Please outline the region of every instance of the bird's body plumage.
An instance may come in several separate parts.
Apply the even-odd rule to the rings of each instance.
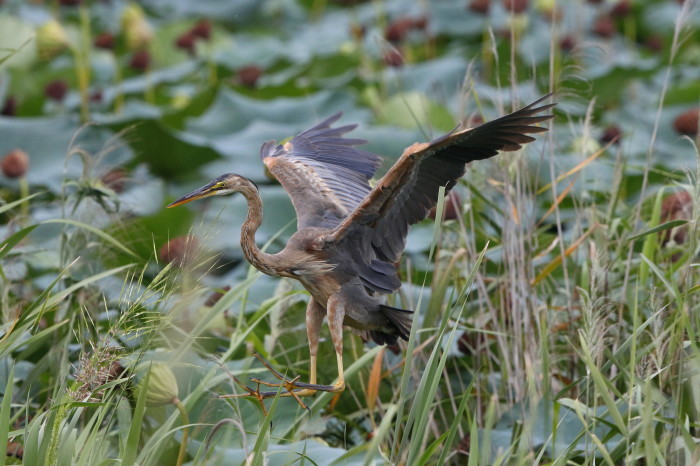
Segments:
[[[342,355],[342,325],[348,326],[379,344],[395,344],[398,338],[408,339],[412,313],[383,305],[383,295],[393,293],[402,285],[397,272],[397,264],[404,249],[409,226],[426,218],[431,208],[437,204],[440,186],[448,193],[465,172],[467,163],[491,157],[501,151],[514,151],[535,139],[527,134],[544,132],[546,128],[535,125],[550,119],[552,115],[537,115],[555,104],[539,105],[547,96],[522,109],[472,129],[456,130],[428,143],[417,143],[407,148],[399,159],[372,189],[369,183],[381,161],[377,155],[355,148],[366,141],[344,137],[355,125],[331,127],[342,116],[338,113],[280,146],[271,140],[263,144],[260,153],[263,162],[288,193],[296,212],[298,228],[283,250],[275,254],[264,253],[255,245],[254,235],[262,220],[262,202],[255,184],[244,177],[228,174],[174,202],[172,206],[210,195],[240,192],[247,198],[249,210],[241,232],[241,242],[246,259],[263,273],[298,279],[312,296],[307,311],[307,323],[312,361],[311,383],[315,385],[315,362],[321,319],[327,314],[332,337],[339,359]],[[339,379],[342,383],[342,359],[339,360]]]
[[[524,133],[539,133],[547,128],[531,125],[548,120],[550,116],[532,116],[552,106],[535,107],[542,99],[519,111],[473,129],[452,132],[429,143],[417,143],[406,149],[400,159],[371,190],[369,182],[380,163],[380,157],[353,147],[366,141],[342,137],[356,125],[332,128],[341,115],[336,114],[283,145],[268,142],[261,147],[261,159],[289,194],[297,214],[298,230],[281,254],[306,251],[290,275],[298,279],[325,310],[329,295],[341,292],[347,295],[345,324],[368,334],[373,330],[374,340],[395,341],[400,332],[384,313],[380,294],[394,293],[400,286],[396,265],[404,248],[409,225],[424,219],[437,201],[439,189],[443,185],[447,193],[465,172],[467,162],[493,156],[500,150],[516,150],[535,139]]]

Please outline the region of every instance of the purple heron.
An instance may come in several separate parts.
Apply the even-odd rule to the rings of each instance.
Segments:
[[[226,174],[171,203],[168,208],[210,196],[240,193],[247,199],[248,214],[242,226],[240,239],[244,255],[251,264],[265,274],[297,279],[311,295],[306,312],[306,323],[310,352],[310,383],[299,382],[299,376],[290,381],[264,363],[281,382],[272,384],[253,379],[268,386],[285,388],[284,396],[292,396],[303,405],[299,397],[313,394],[317,391],[341,392],[345,388],[342,357],[344,325],[380,345],[394,345],[399,338],[408,340],[412,322],[412,312],[384,305],[382,296],[397,291],[402,284],[397,274],[397,264],[405,246],[409,226],[426,218],[438,199],[440,186],[449,192],[466,170],[467,163],[492,157],[500,151],[515,151],[535,139],[527,134],[544,132],[548,128],[537,125],[552,118],[551,114],[538,115],[557,104],[541,104],[548,95],[519,110],[471,129],[455,130],[428,143],[416,143],[405,149],[401,157],[372,188],[369,183],[381,161],[380,156],[355,148],[367,141],[343,137],[357,125],[332,127],[342,114],[335,115],[281,145],[269,140],[262,145],[260,153],[263,162],[289,194],[297,216],[297,229],[282,251],[272,255],[261,251],[255,243],[255,234],[262,222],[262,202],[257,186],[250,179],[234,174]],[[317,359],[320,329],[326,315],[337,358],[338,380],[332,385],[317,385]],[[259,399],[275,396],[277,391],[261,392],[241,385],[250,393],[239,396],[254,396]]]

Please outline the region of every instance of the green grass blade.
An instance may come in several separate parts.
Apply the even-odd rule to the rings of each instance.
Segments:
[[[263,466],[265,463],[265,454],[270,440],[272,417],[276,410],[280,398],[280,394],[283,388],[282,387],[278,387],[277,395],[275,396],[258,432],[259,432],[252,451],[253,455],[251,466]]]
[[[468,404],[469,397],[468,395],[474,387],[474,381],[473,379],[462,394],[462,399],[459,405],[444,442],[444,447],[436,464],[445,464],[447,456],[451,450],[454,440]]]
[[[582,352],[582,359],[590,373],[598,392],[602,398],[617,428],[622,435],[627,435],[627,427],[614,399],[610,391],[613,387],[606,380],[595,363],[591,354],[587,343],[582,333],[580,335],[580,341]],[[619,398],[619,394],[615,395]]]
[[[411,328],[411,332],[409,336],[409,340],[406,346],[404,368],[400,382],[399,397],[397,413],[397,419],[403,419],[405,406],[408,399],[408,388],[413,360],[413,354],[417,341],[418,325],[415,323],[418,319],[417,313],[414,317],[414,323]],[[406,442],[409,435],[405,435],[409,430],[411,426],[407,424],[402,426],[400,422],[397,422],[394,430],[392,450],[393,460],[398,462],[398,458],[406,448]],[[434,224],[433,237],[428,255],[428,263],[432,260],[437,244],[437,239],[442,226],[441,217],[436,217]],[[438,200],[435,213],[440,212],[444,209],[445,193],[444,187],[441,187],[438,194]],[[423,292],[419,296],[416,309],[420,309],[423,297]],[[404,435],[399,434],[403,428]],[[400,442],[397,449],[396,442]],[[425,280],[422,286],[425,287]]]
[[[41,194],[43,194],[43,192],[39,192],[32,194],[21,199],[19,199],[10,203],[6,204],[0,206],[0,214],[1,214],[14,208],[20,205]]]
[[[42,423],[46,418],[48,413],[43,411],[40,415],[33,419],[31,423],[27,426],[24,441],[24,451],[23,464],[26,466],[43,466],[45,462],[46,449],[42,449],[41,441],[42,431]],[[48,433],[43,433],[44,438],[48,436]]]
[[[449,351],[441,351],[441,344],[436,344],[427,363],[427,373],[423,375],[416,393],[416,399],[406,424],[407,433],[415,423],[415,429],[409,449],[408,463],[413,464],[420,452],[423,442],[422,438],[426,431],[428,422],[430,418],[430,408],[442,378],[441,376],[449,355]],[[462,302],[466,297],[487,250],[488,244],[478,256],[466,280],[457,302]],[[441,323],[436,342],[441,342],[451,316],[451,312],[446,312]],[[450,348],[456,336],[458,326],[454,326],[449,334],[446,347]],[[455,320],[459,321],[465,305],[461,305]]]
[[[0,243],[0,259],[6,256],[12,249],[15,246],[21,241],[39,225],[33,225],[22,229],[16,232]]]
[[[369,466],[374,463],[380,445],[390,430],[394,421],[397,410],[397,404],[390,404],[392,405],[385,406],[386,410],[372,440],[369,445],[364,460],[364,464]]]
[[[50,308],[58,304],[66,298],[78,290],[104,278],[114,275],[133,267],[135,264],[127,264],[95,274],[80,281],[72,285],[65,289],[58,292],[48,299],[46,306]]]
[[[10,49],[8,54],[4,56],[0,57],[0,65],[1,65],[27,46],[31,42],[36,38],[33,34],[32,36],[27,38],[24,42],[14,49]],[[8,49],[4,48],[3,47],[2,51],[7,51]]]
[[[654,258],[659,245],[659,240],[658,236],[652,235],[645,238],[642,249],[642,256],[649,258]],[[659,225],[663,200],[664,190],[660,189],[656,196],[650,222],[653,229]],[[647,286],[648,274],[649,270],[648,263],[641,263],[639,269],[640,282],[643,286]]]
[[[469,432],[470,440],[469,455],[468,466],[476,466],[479,464],[480,450],[479,441],[478,424],[476,416],[472,418],[470,426],[470,434]]]
[[[679,300],[680,295],[677,289],[668,279],[658,266],[654,263],[647,257],[642,253],[641,257],[643,261],[654,273],[657,277],[664,285],[671,295],[673,295],[676,300]]]
[[[148,387],[151,372],[150,367],[141,382],[142,388],[139,392],[135,408],[134,408],[132,421],[127,440],[122,451],[122,465],[127,466],[133,466],[137,455],[141,434],[141,430],[145,412]]]
[[[448,450],[446,440],[449,434],[447,431],[438,437],[429,445],[422,451],[420,457],[416,460],[414,464],[422,466],[427,465],[431,465],[435,464],[433,456],[437,456],[438,449],[442,448],[443,453]],[[437,462],[437,464],[445,464]]]
[[[42,224],[51,224],[53,223],[71,225],[83,229],[92,233],[124,252],[138,259],[139,255],[127,247],[122,243],[112,236],[97,228],[85,223],[68,219],[50,219],[42,222]]]
[[[4,391],[2,403],[0,407],[0,466],[5,464],[8,439],[8,434],[10,425],[11,403],[13,393],[14,379],[14,364],[12,364],[9,371],[5,391]]]
[[[652,227],[637,234],[628,238],[627,237],[627,242],[632,241],[648,235],[671,229],[687,224],[689,220],[672,220],[656,226]]]

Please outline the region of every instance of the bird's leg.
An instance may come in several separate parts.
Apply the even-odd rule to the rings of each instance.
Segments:
[[[306,320],[310,351],[310,383],[299,382],[299,376],[290,380],[274,369],[270,364],[257,354],[256,356],[280,382],[276,383],[269,383],[256,378],[251,379],[253,382],[271,387],[282,387],[288,391],[278,396],[294,397],[302,407],[306,408],[300,397],[315,395],[316,391],[335,392],[342,392],[345,387],[343,371],[343,360],[342,356],[343,346],[343,339],[342,326],[345,312],[344,305],[339,295],[334,295],[329,298],[327,311],[331,336],[335,348],[338,367],[338,379],[334,385],[323,385],[317,384],[317,356],[320,330],[323,318],[323,308],[312,299],[307,308]],[[277,396],[278,392],[255,392],[256,397],[268,398]]]
[[[331,338],[335,348],[338,368],[338,378],[332,389],[324,391],[341,392],[345,389],[343,361],[343,329],[342,327],[345,314],[345,306],[341,295],[338,292],[329,298],[327,306],[327,312]]]
[[[317,358],[320,333],[325,311],[312,297],[307,305],[306,318],[307,335],[309,340],[310,362],[310,384],[299,382],[299,376],[290,380],[276,370],[265,360],[258,354],[255,355],[268,369],[274,377],[281,381],[278,383],[270,383],[254,378],[253,382],[271,387],[284,387],[287,391],[280,394],[280,396],[291,396],[295,398],[303,408],[307,408],[299,397],[306,396],[310,396],[316,393],[316,387],[328,388],[328,386],[317,386]],[[267,397],[276,396],[277,392],[260,392],[260,396]]]
[[[319,342],[320,332],[325,312],[323,308],[312,298],[311,298],[308,304],[306,314],[306,320],[307,334],[309,342],[310,360],[310,384],[317,384],[317,358]]]

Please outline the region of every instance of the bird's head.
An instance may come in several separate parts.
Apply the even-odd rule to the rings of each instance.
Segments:
[[[221,176],[204,186],[199,188],[184,196],[176,200],[167,206],[169,208],[181,205],[195,200],[213,196],[231,194],[249,189],[255,189],[257,192],[257,187],[254,182],[242,176],[235,174],[229,173]]]

